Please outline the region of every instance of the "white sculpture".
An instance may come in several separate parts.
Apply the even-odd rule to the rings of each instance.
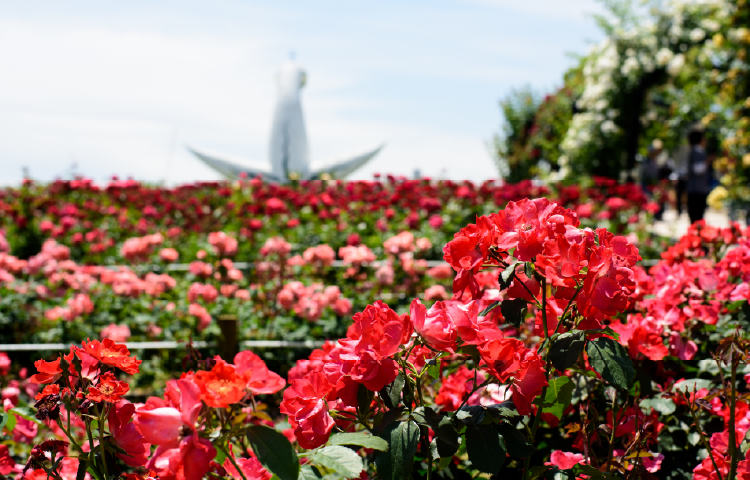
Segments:
[[[282,65],[277,76],[278,94],[270,140],[269,153],[270,164],[255,163],[239,157],[212,152],[188,146],[188,150],[209,166],[228,178],[235,178],[245,172],[249,177],[261,176],[265,179],[282,183],[288,182],[291,178],[304,179],[316,179],[327,174],[333,178],[343,178],[370,160],[382,149],[383,145],[361,154],[344,157],[321,165],[310,166],[307,137],[300,99],[300,89],[306,84],[306,73],[294,62],[290,60]]]

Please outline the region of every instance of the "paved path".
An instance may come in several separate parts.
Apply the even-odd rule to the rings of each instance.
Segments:
[[[685,234],[690,224],[688,214],[685,212],[678,218],[676,210],[671,209],[664,212],[663,220],[655,222],[652,228],[653,232],[663,236],[678,238]],[[707,224],[718,227],[728,227],[730,223],[729,218],[726,211],[720,211],[708,209],[705,216]],[[745,226],[743,222],[740,222],[743,227]]]

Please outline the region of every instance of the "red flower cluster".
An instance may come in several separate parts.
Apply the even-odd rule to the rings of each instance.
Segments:
[[[305,448],[314,448],[326,442],[334,423],[328,409],[336,407],[340,410],[353,410],[357,401],[357,388],[360,383],[372,391],[378,391],[395,380],[399,368],[393,357],[410,338],[414,329],[408,315],[399,315],[380,300],[354,316],[354,323],[349,327],[347,338],[341,340],[332,348],[328,346],[313,353],[310,360],[303,361],[290,371],[290,387],[285,391],[280,410],[288,415],[298,442]]]
[[[399,315],[380,300],[369,306],[363,311],[354,315],[354,322],[348,329],[347,338],[339,341],[339,345],[331,352],[331,357],[340,360],[339,367],[326,369],[329,378],[336,375],[347,376],[373,391],[378,391],[395,379],[398,368],[392,357],[399,350],[400,346],[407,343],[413,331],[413,327],[408,315]]]
[[[575,295],[577,308],[592,323],[591,328],[599,328],[601,319],[624,310],[629,304],[636,287],[634,267],[640,258],[637,248],[626,240],[603,229],[580,229],[577,214],[543,198],[508,203],[506,209],[490,216],[477,217],[477,222],[460,230],[444,248],[444,258],[458,273],[453,284],[455,295],[459,298],[467,288],[476,300],[481,296],[477,274],[484,267],[506,267],[512,257],[521,262],[533,262],[536,270],[555,290],[555,298],[570,301]],[[536,279],[527,279],[518,274],[509,291],[510,298],[523,298],[531,302],[530,290],[536,297],[539,287]],[[526,286],[517,287],[522,280]]]
[[[114,404],[121,400],[123,395],[129,391],[129,386],[126,382],[118,381],[110,371],[100,375],[97,385],[89,387],[88,392],[88,399],[94,402],[101,402],[103,401]]]
[[[480,354],[489,371],[503,383],[512,377],[513,381],[511,387],[513,394],[512,398],[518,412],[522,415],[529,415],[533,414],[531,402],[541,392],[544,386],[548,385],[542,360],[536,352],[525,347],[521,341],[515,339],[501,338],[491,340],[479,347]]]
[[[218,356],[214,358],[215,364],[211,371],[199,371],[192,375],[188,374],[200,390],[201,399],[209,406],[217,408],[223,408],[239,402],[246,396],[248,391],[253,395],[274,393],[282,389],[286,383],[278,374],[270,371],[262,360],[250,351],[243,351],[236,355],[234,359],[235,364],[229,364]]]
[[[143,362],[135,357],[130,357],[130,353],[125,344],[117,344],[111,339],[106,338],[102,341],[94,340],[90,340],[82,343],[83,351],[95,359],[106,365],[118,368],[128,374],[132,375],[139,372],[138,366]]]

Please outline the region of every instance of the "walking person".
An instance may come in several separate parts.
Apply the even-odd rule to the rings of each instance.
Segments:
[[[690,146],[690,151],[687,164],[687,209],[691,224],[704,218],[705,213],[707,206],[707,197],[711,189],[711,170],[710,160],[705,149],[706,143],[705,131],[696,128],[690,131],[688,138]]]
[[[675,206],[678,218],[682,215],[684,203],[683,198],[686,190],[687,178],[687,165],[691,149],[691,145],[681,145],[674,154],[674,169],[670,176],[670,180],[672,180],[675,188]]]

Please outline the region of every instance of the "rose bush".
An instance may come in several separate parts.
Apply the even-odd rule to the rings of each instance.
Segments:
[[[0,453],[0,474],[26,478],[188,478],[221,477],[296,480],[302,478],[470,478],[493,475],[515,478],[750,478],[747,432],[750,428],[746,328],[750,322],[750,233],[736,225],[723,230],[698,223],[648,271],[638,265],[642,254],[630,239],[601,228],[583,228],[576,212],[543,198],[518,200],[461,228],[443,248],[445,261],[455,270],[452,297],[432,302],[412,297],[402,308],[377,299],[356,312],[340,339],[328,343],[291,367],[286,381],[249,350],[230,358],[204,358],[194,349],[184,358],[183,373],[167,381],[163,395],[129,403],[129,383],[144,365],[121,342],[89,340],[50,361],[37,360],[35,373],[4,359],[0,367],[13,374],[3,377],[1,431],[11,439]],[[276,280],[285,276],[290,249],[276,238],[265,248]],[[417,247],[404,235],[388,243],[389,255],[400,255]],[[350,276],[362,275],[362,266],[352,263]]]

